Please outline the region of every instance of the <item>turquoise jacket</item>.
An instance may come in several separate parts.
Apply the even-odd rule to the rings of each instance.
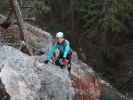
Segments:
[[[70,46],[70,44],[68,40],[66,40],[61,44],[57,43],[51,46],[49,51],[48,54],[48,60],[51,60],[53,56],[57,49],[59,49],[62,54],[63,52],[63,58],[66,58],[67,56],[72,50]]]

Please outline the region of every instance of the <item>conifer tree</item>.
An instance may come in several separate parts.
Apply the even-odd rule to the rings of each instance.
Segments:
[[[133,16],[133,1],[131,0],[82,0],[81,3],[80,11],[81,17],[81,21],[83,21],[83,30],[85,30],[87,32],[128,32],[130,30],[129,27],[131,25],[126,25],[130,23],[131,16],[132,18]]]

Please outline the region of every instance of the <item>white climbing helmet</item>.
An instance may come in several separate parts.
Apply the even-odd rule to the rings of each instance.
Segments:
[[[63,38],[64,37],[64,33],[62,32],[58,32],[57,34],[56,32],[56,37],[59,38]]]

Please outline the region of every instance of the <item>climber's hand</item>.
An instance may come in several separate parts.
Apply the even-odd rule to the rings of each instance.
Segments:
[[[55,61],[53,60],[48,61],[53,64],[55,64]]]

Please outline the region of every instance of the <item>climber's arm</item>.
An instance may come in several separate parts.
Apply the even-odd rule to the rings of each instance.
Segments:
[[[63,58],[66,58],[71,49],[70,46],[70,44],[67,40],[66,42],[66,46],[64,50]]]
[[[49,62],[52,58],[57,48],[57,45],[52,45],[49,50],[48,53],[48,55],[47,58]]]

